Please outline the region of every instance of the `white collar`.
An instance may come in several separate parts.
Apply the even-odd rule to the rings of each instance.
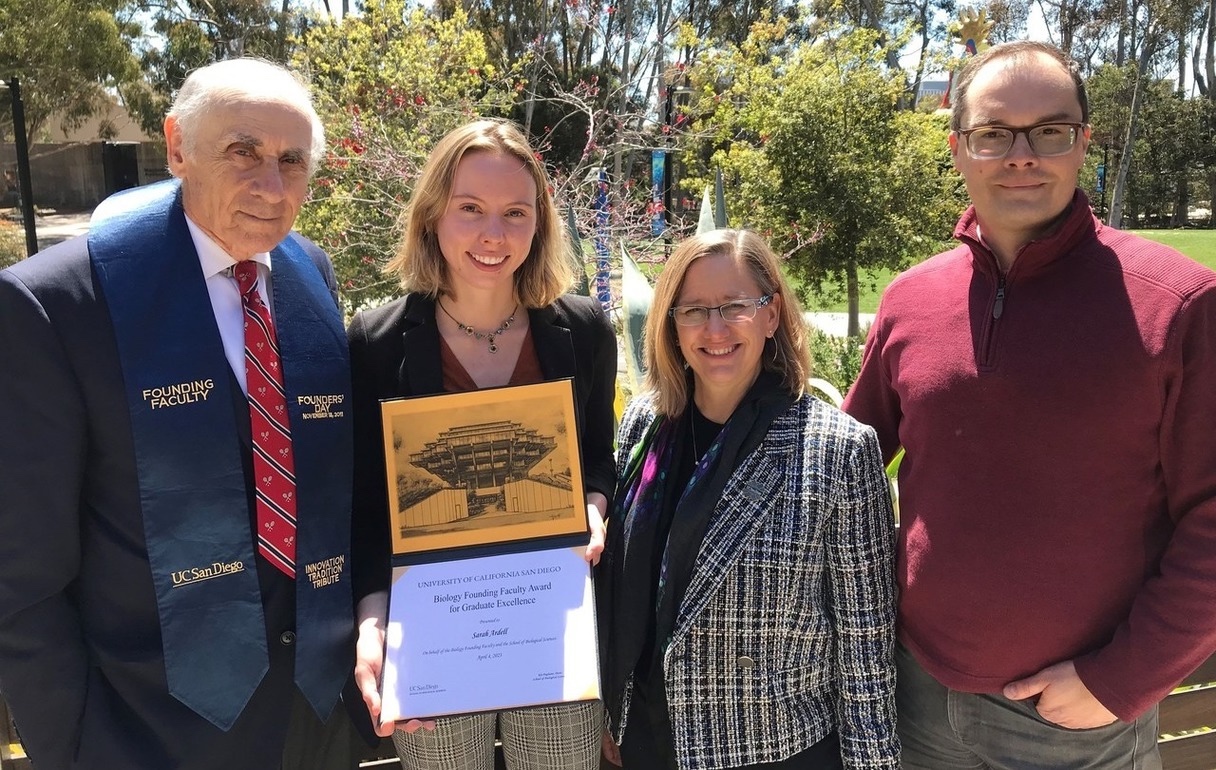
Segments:
[[[212,238],[186,215],[186,222],[192,239],[198,255],[203,274],[205,280],[230,270],[238,261],[232,257]],[[252,260],[265,267],[267,271],[271,270],[271,257],[266,251],[253,255]]]

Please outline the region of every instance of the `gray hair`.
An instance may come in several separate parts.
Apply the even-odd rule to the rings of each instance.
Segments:
[[[294,73],[282,66],[262,59],[247,57],[217,62],[192,71],[179,90],[168,114],[176,120],[182,135],[183,148],[188,154],[195,151],[196,127],[219,105],[233,100],[250,99],[262,99],[288,105],[300,111],[310,120],[312,127],[307,169],[311,176],[325,152],[324,128],[314,107],[307,87]]]

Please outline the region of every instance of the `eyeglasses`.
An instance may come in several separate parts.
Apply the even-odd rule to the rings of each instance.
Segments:
[[[1085,123],[1049,122],[1026,127],[1010,127],[995,125],[978,127],[957,131],[958,135],[964,138],[969,155],[975,159],[999,159],[1005,157],[1012,147],[1018,134],[1025,134],[1031,150],[1038,157],[1051,157],[1064,155],[1071,151]]]
[[[668,316],[674,320],[676,324],[683,326],[698,326],[707,323],[712,311],[717,311],[723,320],[730,323],[739,323],[754,318],[759,308],[766,306],[770,303],[774,295],[769,294],[757,299],[741,299],[728,302],[716,307],[692,306],[675,306],[668,311]]]

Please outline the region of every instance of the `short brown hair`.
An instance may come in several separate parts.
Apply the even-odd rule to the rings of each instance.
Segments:
[[[549,305],[573,285],[572,259],[565,232],[551,194],[548,176],[536,152],[516,125],[507,121],[484,119],[467,124],[449,132],[433,148],[416,183],[411,200],[400,221],[404,235],[395,255],[385,266],[384,272],[398,275],[405,291],[425,294],[432,297],[451,292],[447,264],[439,247],[435,226],[446,210],[457,166],[467,153],[485,152],[506,154],[519,160],[532,177],[537,191],[537,227],[528,256],[514,274],[516,293],[523,307],[536,309]]]
[[[1014,41],[994,46],[967,60],[956,78],[952,90],[952,107],[950,127],[953,132],[963,129],[962,121],[966,108],[967,94],[974,78],[985,65],[993,61],[1009,58],[1025,60],[1036,55],[1043,55],[1057,62],[1070,77],[1076,89],[1076,95],[1082,112],[1081,123],[1088,123],[1090,114],[1085,85],[1077,62],[1064,54],[1059,48],[1046,43],[1031,41]]]
[[[689,238],[680,244],[667,262],[656,284],[654,298],[646,323],[644,344],[645,388],[651,395],[657,413],[673,418],[681,415],[687,406],[689,396],[683,356],[680,352],[674,321],[668,317],[691,265],[702,257],[721,255],[728,256],[745,266],[762,293],[781,296],[778,324],[770,345],[766,344],[762,359],[763,368],[779,375],[785,388],[796,397],[802,396],[811,370],[808,331],[797,299],[781,271],[778,259],[764,239],[750,230],[719,229]]]

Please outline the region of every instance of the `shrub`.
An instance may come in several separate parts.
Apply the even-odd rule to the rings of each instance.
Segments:
[[[0,270],[8,267],[27,257],[25,243],[24,232],[22,228],[0,217]]]
[[[849,388],[857,377],[860,370],[865,330],[862,337],[837,337],[829,335],[818,329],[813,329],[811,333],[812,375],[827,381],[836,387],[842,394],[846,394]]]

